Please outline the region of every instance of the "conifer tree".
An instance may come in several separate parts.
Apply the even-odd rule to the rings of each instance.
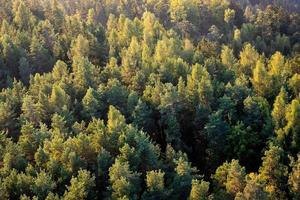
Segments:
[[[208,200],[209,198],[208,192],[209,190],[209,183],[205,181],[201,180],[202,181],[198,180],[194,179],[193,181],[192,179],[192,186],[189,198],[189,200]]]

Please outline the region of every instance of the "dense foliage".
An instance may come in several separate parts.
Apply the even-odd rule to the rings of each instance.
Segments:
[[[300,199],[300,9],[298,0],[273,1],[269,0],[85,0],[0,0],[0,199],[27,200],[141,199],[146,200],[173,199],[206,200],[210,199],[229,200]]]

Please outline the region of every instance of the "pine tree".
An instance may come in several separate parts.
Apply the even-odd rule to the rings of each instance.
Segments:
[[[279,52],[275,52],[272,56],[269,61],[269,65],[270,71],[269,71],[271,75],[276,77],[277,76],[281,77],[286,73],[284,67],[285,69],[285,59],[283,55]]]
[[[19,61],[19,74],[21,78],[24,83],[28,83],[29,81],[30,76],[33,72],[33,70],[30,65],[30,64],[26,58],[24,57],[22,57]]]
[[[85,96],[83,97],[82,102],[83,106],[82,115],[88,119],[91,119],[93,117],[99,117],[99,104],[97,96],[97,92],[92,88],[89,88],[87,91]]]
[[[74,57],[73,64],[72,62],[72,66],[73,74],[72,72],[73,77],[72,81],[73,81],[74,88],[76,89],[76,93],[78,94],[78,97],[82,98],[86,93],[89,87],[95,88],[95,81],[96,77],[94,75],[97,71],[96,67],[86,58],[84,57]]]
[[[33,189],[32,189],[34,194],[35,194],[38,199],[45,199],[52,190],[53,192],[56,187],[56,183],[52,180],[51,176],[44,171],[42,171],[38,173],[37,176],[34,181]]]
[[[235,70],[236,70],[236,58],[234,57],[233,50],[231,49],[227,46],[223,46],[221,54],[221,60],[222,64],[223,64],[230,69]]]
[[[245,186],[245,177],[246,175],[245,168],[240,166],[238,161],[233,159],[230,163],[226,162],[218,168],[213,176],[214,179],[218,185],[218,187],[225,189],[227,193],[228,193],[233,197],[234,197],[240,192],[242,192]]]
[[[225,10],[224,15],[224,21],[229,24],[231,24],[229,25],[233,24],[233,21],[235,17],[235,10],[229,8]]]
[[[300,85],[299,87],[300,83],[300,74],[294,74],[293,77],[289,80],[289,84],[290,88],[293,90],[295,96],[299,96],[300,94]]]
[[[51,95],[49,101],[53,112],[62,113],[62,111],[67,110],[69,109],[70,103],[70,98],[68,94],[64,91],[64,89],[57,85],[54,85],[52,89]]]
[[[259,55],[252,45],[250,44],[246,44],[243,48],[243,49],[240,53],[240,60],[241,68],[241,72],[245,73],[247,75],[251,75],[252,69],[254,69],[255,66],[258,59],[259,59]]]
[[[238,193],[235,198],[235,200],[266,200],[268,199],[268,195],[266,191],[264,189],[264,185],[259,179],[258,175],[253,173],[250,173],[246,178],[246,185],[242,193]]]
[[[288,167],[283,164],[283,153],[284,153],[282,148],[275,146],[270,146],[269,150],[265,151],[265,155],[262,159],[262,165],[259,170],[259,178],[266,184],[265,189],[268,193],[269,198],[285,198],[285,186],[287,174],[288,173],[287,168]]]
[[[266,97],[268,97],[271,93],[272,95],[270,78],[265,68],[263,60],[259,59],[256,64],[255,68],[253,70],[253,77],[251,81],[252,81],[253,86],[256,91],[258,95]]]
[[[202,181],[194,179],[192,181],[192,186],[189,198],[187,199],[192,200],[208,200],[209,198],[208,191],[209,193],[209,182],[208,182],[201,180]]]
[[[273,107],[272,115],[273,121],[275,124],[276,129],[283,128],[286,124],[285,120],[285,116],[287,104],[287,93],[284,88],[281,88],[281,90],[277,97],[276,98]]]
[[[295,99],[296,100],[293,100],[286,110],[286,118],[287,124],[284,128],[286,134],[291,140],[291,145],[292,149],[296,150],[296,153],[299,149],[300,137],[299,138],[300,128],[300,105],[299,101]]]
[[[75,59],[73,58],[80,57],[84,57],[88,58],[90,54],[90,47],[89,42],[82,34],[78,35],[76,39],[72,41],[70,52],[70,56],[68,57]]]
[[[71,182],[70,180],[71,185],[67,187],[68,192],[65,192],[64,197],[64,199],[69,200],[78,200],[91,199],[95,199],[96,194],[95,194],[94,190],[95,184],[95,178],[89,171],[85,170],[79,170],[78,173],[77,177],[72,177]]]
[[[109,180],[111,185],[112,193],[112,198],[116,199],[120,198],[124,199],[138,199],[138,195],[140,190],[140,185],[139,174],[131,171],[129,167],[129,166],[128,162],[122,163],[120,160],[116,159],[115,162],[109,170]]]
[[[49,51],[44,45],[44,41],[40,41],[39,39],[34,36],[33,36],[31,41],[30,48],[30,54],[32,65],[34,72],[41,72],[39,73],[47,72],[51,71],[53,63],[53,59]]]
[[[141,53],[140,46],[136,37],[133,37],[131,41],[130,45],[127,50],[122,60],[122,71],[121,69],[122,77],[123,79],[126,84],[129,85],[132,83],[132,80],[136,73],[137,69],[139,69],[139,68],[141,64]]]
[[[160,171],[151,171],[147,172],[146,179],[147,190],[151,192],[160,192],[164,190],[165,185],[164,181],[164,177],[165,173]]]
[[[291,161],[290,166],[292,169],[292,170],[289,175],[289,181],[288,179],[289,189],[293,197],[293,199],[299,199],[300,195],[300,174],[299,176],[300,170],[300,155],[298,154],[296,162],[293,158]]]
[[[140,99],[139,99],[138,103],[134,109],[133,114],[132,112],[133,124],[136,125],[139,129],[143,129],[146,132],[150,134],[153,134],[155,130],[155,122],[153,119],[153,115],[154,115],[153,111],[149,105],[148,105]]]
[[[31,25],[30,23],[33,17],[31,12],[28,7],[27,7],[23,1],[20,1],[20,2],[17,9],[15,14],[14,21],[20,29],[24,29],[27,30],[30,26]]]

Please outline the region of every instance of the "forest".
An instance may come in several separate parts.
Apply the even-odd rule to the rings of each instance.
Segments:
[[[300,0],[0,0],[0,200],[186,200],[300,200]]]

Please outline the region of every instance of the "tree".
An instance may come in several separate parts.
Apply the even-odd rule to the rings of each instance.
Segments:
[[[225,10],[224,17],[224,21],[229,24],[231,25],[232,24],[235,17],[235,10],[229,8]]]
[[[251,42],[256,39],[255,38],[257,34],[257,27],[254,25],[250,23],[244,23],[242,26],[241,31],[240,29],[241,35],[241,37],[242,41],[247,42]],[[258,48],[257,45],[256,47]],[[259,38],[258,36],[257,38]]]
[[[57,82],[62,81],[66,79],[68,79],[69,73],[68,67],[66,63],[60,60],[58,60],[54,66],[52,71],[52,75],[53,79]]]
[[[234,57],[233,50],[231,49],[227,46],[223,46],[221,54],[221,60],[222,64],[223,64],[230,69],[235,71],[236,69],[236,58]]]
[[[160,171],[153,171],[147,172],[146,179],[147,190],[151,192],[158,192],[164,190],[164,177],[165,173]]]
[[[87,23],[89,26],[92,26],[96,24],[95,15],[95,10],[92,8],[88,10]]]
[[[275,124],[276,129],[282,128],[286,125],[285,116],[287,104],[287,95],[288,95],[284,88],[281,88],[280,92],[276,98],[274,103],[273,108],[272,115],[273,121]]]
[[[14,43],[9,35],[3,35],[1,40],[1,44],[2,48],[1,47],[2,52],[1,55],[3,63],[1,64],[7,66],[3,69],[7,70],[8,75],[18,77],[18,71],[19,59],[20,59],[22,55],[21,54],[20,48],[17,47]]]
[[[206,69],[202,66],[198,64],[197,64],[192,67],[191,75],[190,73],[187,78],[187,83],[186,90],[188,100],[191,105],[196,105],[200,103],[204,106],[208,108],[209,108],[213,93],[212,82],[211,84],[210,76]]]
[[[87,91],[86,95],[83,97],[82,102],[83,106],[82,115],[86,117],[88,119],[92,119],[90,118],[99,116],[99,104],[97,96],[97,92],[92,88],[89,88]]]
[[[291,143],[291,148],[295,150],[296,151],[298,151],[299,147],[300,137],[299,138],[300,128],[300,105],[299,101],[295,99],[296,100],[293,100],[286,110],[286,118],[287,124],[284,128],[284,130],[286,134],[290,139]]]
[[[47,195],[47,196],[45,200],[59,200],[60,199],[58,195],[59,194],[55,194],[51,192]]]
[[[146,132],[150,134],[153,134],[155,131],[155,126],[156,128],[155,121],[154,119],[153,121],[154,112],[148,104],[139,99],[138,103],[135,107],[133,113],[132,112],[133,124],[136,125],[139,129],[143,129]]]
[[[115,107],[111,106],[109,108],[108,116],[108,120],[107,125],[109,133],[115,133],[120,131],[125,128],[125,119],[124,117]]]
[[[209,182],[204,181],[202,180],[200,181],[196,179],[195,179],[193,180],[192,181],[192,186],[189,198],[187,199],[192,200],[208,200],[209,198],[208,194],[209,190]]]
[[[3,131],[11,131],[14,127],[15,126],[14,122],[15,118],[15,114],[12,110],[12,109],[8,103],[4,102],[0,102],[0,130]]]
[[[38,199],[45,199],[48,195],[51,192],[55,189],[56,185],[56,184],[49,175],[45,171],[41,171],[37,176],[34,181],[33,189],[32,189],[34,194],[35,194]]]
[[[270,146],[268,150],[266,151],[265,152],[264,156],[262,159],[262,165],[259,170],[259,177],[265,184],[265,190],[267,191],[268,195],[270,198],[274,198],[278,197],[281,198],[285,198],[285,185],[287,177],[287,172],[288,174],[287,168],[288,167],[283,164],[283,159],[284,154],[283,149],[277,146]]]
[[[63,15],[63,11],[61,9],[57,0],[51,0],[51,2],[50,9],[47,9],[45,13],[46,17],[51,23],[55,28],[57,30],[61,30],[64,16]]]
[[[132,84],[132,80],[136,73],[137,69],[139,69],[141,64],[141,53],[140,46],[136,37],[131,38],[131,42],[124,56],[122,56],[122,68],[121,72],[122,76],[124,82],[128,85]]]
[[[185,6],[186,2],[187,1],[172,0],[170,3],[170,11],[171,19],[176,22],[183,22],[187,20],[187,11]]]
[[[289,81],[289,85],[290,87],[293,91],[295,96],[299,96],[300,92],[300,85],[299,87],[300,81],[300,74],[294,74],[293,76]]]
[[[112,197],[115,199],[121,198],[130,199],[137,199],[140,189],[140,185],[139,174],[131,171],[129,167],[129,166],[128,162],[122,163],[120,160],[116,159],[114,164],[109,169],[109,179],[111,186],[112,193]]]
[[[24,57],[22,57],[19,61],[19,73],[21,78],[24,83],[28,83],[29,81],[30,76],[33,72],[33,70],[30,65],[30,64],[26,58]]]
[[[107,128],[109,136],[108,141],[108,145],[107,149],[111,150],[108,152],[113,153],[114,156],[118,152],[120,147],[119,144],[119,138],[121,134],[122,131],[125,130],[126,127],[125,118],[114,106],[109,106],[109,110],[107,116],[108,120],[107,121]]]
[[[79,170],[78,173],[77,177],[72,177],[71,182],[70,180],[71,185],[69,186],[67,186],[67,190],[64,195],[64,199],[69,200],[78,200],[91,199],[95,199],[94,186],[95,188],[95,178],[89,171],[85,170]]]
[[[252,81],[253,86],[256,91],[258,95],[265,97],[269,97],[272,93],[271,86],[271,80],[264,65],[264,61],[260,59],[259,59],[256,64],[255,68],[253,70],[253,77],[251,81]]]
[[[221,163],[224,161],[224,149],[226,145],[226,138],[228,133],[229,135],[230,128],[226,122],[222,119],[221,112],[215,112],[217,113],[213,113],[209,116],[209,120],[208,122],[205,126],[206,135],[208,142],[206,152],[207,168],[212,171]]]
[[[76,57],[84,57],[88,58],[90,54],[90,49],[89,42],[83,35],[79,34],[76,39],[72,41],[70,52],[70,56],[69,57],[74,59]]]
[[[300,155],[298,154],[296,162],[293,158],[291,161],[290,166],[292,169],[292,170],[289,175],[289,181],[288,179],[289,189],[294,199],[298,199],[300,196],[300,175],[299,177],[300,169]]]
[[[30,48],[30,55],[32,64],[34,71],[35,72],[44,73],[42,72],[47,72],[51,71],[53,63],[53,59],[49,51],[44,45],[44,41],[40,41],[37,37],[33,36],[31,41]]]
[[[26,95],[23,99],[23,103],[21,108],[22,110],[22,117],[28,121],[34,123],[36,125],[40,123],[38,122],[41,122],[43,118],[42,113],[39,113],[37,108],[37,104],[35,103],[33,97],[29,95]]]
[[[58,85],[54,85],[52,89],[51,95],[49,100],[50,106],[51,104],[52,110],[53,112],[62,113],[62,111],[67,110],[69,109],[70,103],[70,99],[69,95],[65,92],[63,88],[62,88]]]
[[[20,2],[15,14],[14,21],[20,29],[22,29],[26,30],[30,27],[31,23],[33,17],[31,12],[28,8],[24,3],[25,2],[21,1]]]
[[[240,72],[244,73],[247,75],[251,75],[252,70],[255,66],[258,59],[259,59],[259,55],[252,45],[248,43],[243,47],[243,49],[240,53],[240,61],[241,67]]]
[[[281,30],[284,29],[284,24],[286,21],[288,17],[287,13],[284,11],[282,7],[279,7],[271,4],[266,7],[265,10],[259,10],[259,12],[258,12],[255,24],[257,24],[260,29],[261,29],[263,37],[267,39],[269,39],[275,34]]]
[[[175,114],[174,111],[169,111],[166,109],[162,109],[161,112],[162,117],[161,122],[161,126],[162,126],[164,130],[164,134],[166,142],[167,143],[172,144],[175,148],[179,148],[181,144],[180,138],[181,138],[180,128],[180,124],[179,124]]]
[[[264,186],[264,184],[260,182],[258,175],[253,173],[250,173],[246,178],[246,185],[242,193],[238,193],[235,198],[235,200],[266,200],[268,199],[268,195],[266,191],[265,193]]]
[[[68,129],[66,125],[66,121],[64,117],[56,113],[52,116],[51,120],[52,124],[51,122],[51,127],[53,131],[53,134],[58,134],[58,135],[67,137],[68,135]]]
[[[227,193],[228,193],[233,197],[234,197],[240,192],[242,192],[245,186],[245,177],[246,175],[245,168],[240,166],[238,161],[233,159],[230,163],[226,162],[218,168],[213,176],[214,179],[218,185],[220,187],[225,189]]]
[[[278,77],[284,77],[285,73],[285,57],[279,52],[275,52],[272,56],[269,61],[270,74],[273,76]],[[282,80],[281,78],[280,80]]]
[[[142,198],[143,199],[162,199],[167,197],[165,186],[165,177],[164,179],[165,173],[160,170],[155,171],[151,171],[147,172],[146,176],[146,180],[147,190],[143,193]]]
[[[190,162],[188,162],[186,155],[182,154],[177,156],[179,157],[174,159],[175,167],[175,173],[176,171],[172,185],[173,190],[174,190],[170,198],[179,199],[187,199],[189,195],[191,188],[191,183],[193,179],[197,178],[198,177],[194,174],[197,172],[197,168],[192,167]]]
[[[79,57],[75,56],[72,65],[72,71],[73,69],[72,76],[72,82],[76,91],[78,95],[78,97],[82,98],[86,93],[89,87],[95,88],[96,77],[93,75],[95,74],[97,69],[96,68],[86,57]]]
[[[266,99],[265,99],[261,97],[252,97],[248,96],[244,101],[244,109],[245,117],[244,122],[246,126],[250,126],[253,132],[261,133],[260,136],[261,139],[265,140],[268,136],[269,135],[272,128],[272,122],[269,105]]]

